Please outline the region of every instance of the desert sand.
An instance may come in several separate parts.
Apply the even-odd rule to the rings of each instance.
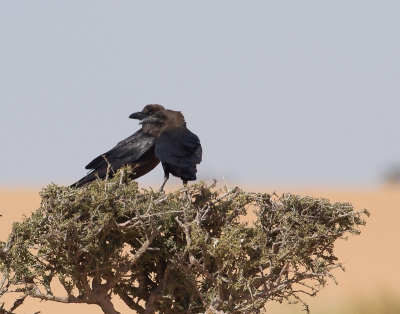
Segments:
[[[365,188],[336,188],[290,187],[273,188],[256,186],[258,187],[242,187],[243,189],[271,193],[275,191],[278,195],[286,191],[295,194],[326,198],[333,202],[350,202],[358,210],[365,208],[371,212],[371,217],[367,218],[367,225],[361,228],[361,236],[349,236],[348,241],[338,241],[336,247],[336,254],[341,262],[345,262],[346,271],[336,270],[334,274],[339,284],[337,285],[332,281],[314,298],[304,298],[310,307],[312,313],[340,313],[340,309],[353,303],[379,299],[385,296],[390,296],[391,300],[400,298],[400,290],[399,286],[400,278],[400,225],[400,186],[381,186]],[[0,240],[5,241],[11,229],[13,221],[21,221],[24,215],[28,215],[40,205],[39,188],[10,189],[2,188],[0,192]],[[42,314],[60,314],[69,313],[102,314],[100,308],[95,305],[85,305],[63,304],[27,299],[24,303],[15,313],[33,314],[38,311]],[[267,307],[269,313],[304,313],[298,305],[270,304]],[[133,313],[124,304],[115,298],[116,309],[123,313]],[[7,300],[14,301],[17,295],[8,294]],[[368,313],[379,313],[371,309]],[[250,220],[253,213],[249,213]]]

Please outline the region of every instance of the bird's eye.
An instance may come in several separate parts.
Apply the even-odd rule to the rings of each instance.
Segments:
[[[154,113],[150,111],[149,114],[150,115],[152,115]]]

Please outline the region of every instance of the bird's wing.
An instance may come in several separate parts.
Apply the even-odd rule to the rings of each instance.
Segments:
[[[202,150],[199,138],[192,132],[185,128],[178,128],[171,131],[164,132],[156,141],[155,147],[156,155],[160,160],[161,162],[165,162],[176,166],[183,167],[198,164],[202,161]]]
[[[155,137],[147,133],[146,133],[139,130],[132,135],[124,140],[120,142],[113,148],[107,152],[97,157],[88,164],[85,168],[88,169],[95,169],[107,165],[107,164],[103,156],[104,155],[107,160],[115,170],[126,164],[132,163],[140,159],[148,150],[154,146],[155,141]]]
[[[184,156],[184,158],[188,163],[193,164],[197,164],[201,163],[202,159],[202,148],[198,136],[188,130],[187,131],[182,139],[182,143],[183,145],[189,153],[188,154]]]

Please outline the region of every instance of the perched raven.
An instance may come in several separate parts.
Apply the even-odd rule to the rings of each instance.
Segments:
[[[187,129],[185,119],[181,112],[169,110],[162,110],[153,115],[145,118],[141,120],[140,124],[145,125],[163,125],[160,136],[155,141],[155,156],[161,161],[164,171],[164,181],[158,192],[162,192],[165,184],[169,178],[169,174],[179,177],[183,180],[185,186],[189,180],[196,180],[196,174],[197,172],[196,165],[202,161],[202,148],[198,136]]]
[[[143,124],[142,128],[126,139],[118,143],[115,147],[91,161],[85,168],[91,170],[87,175],[70,187],[79,187],[87,183],[95,180],[97,176],[102,180],[107,176],[107,171],[109,164],[111,168],[109,172],[110,178],[120,168],[127,165],[131,165],[133,170],[132,179],[140,177],[147,173],[156,167],[160,161],[155,155],[155,149],[154,144],[156,139],[162,131],[163,125],[159,124]],[[142,111],[131,114],[129,118],[142,120],[144,118],[153,116],[158,112],[165,109],[160,105],[152,104],[144,107]]]

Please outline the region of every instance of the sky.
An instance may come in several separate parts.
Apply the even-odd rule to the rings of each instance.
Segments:
[[[400,1],[70,1],[0,1],[0,104],[1,186],[24,185],[71,184],[86,174],[85,165],[139,129],[138,121],[129,119],[129,114],[141,110],[146,104],[157,103],[184,114],[190,130],[199,136],[203,149],[203,161],[198,167],[198,180],[209,181],[214,178],[237,184],[371,185],[379,182],[386,168],[400,164],[400,35]],[[144,185],[163,182],[163,172],[160,165],[138,181]]]

